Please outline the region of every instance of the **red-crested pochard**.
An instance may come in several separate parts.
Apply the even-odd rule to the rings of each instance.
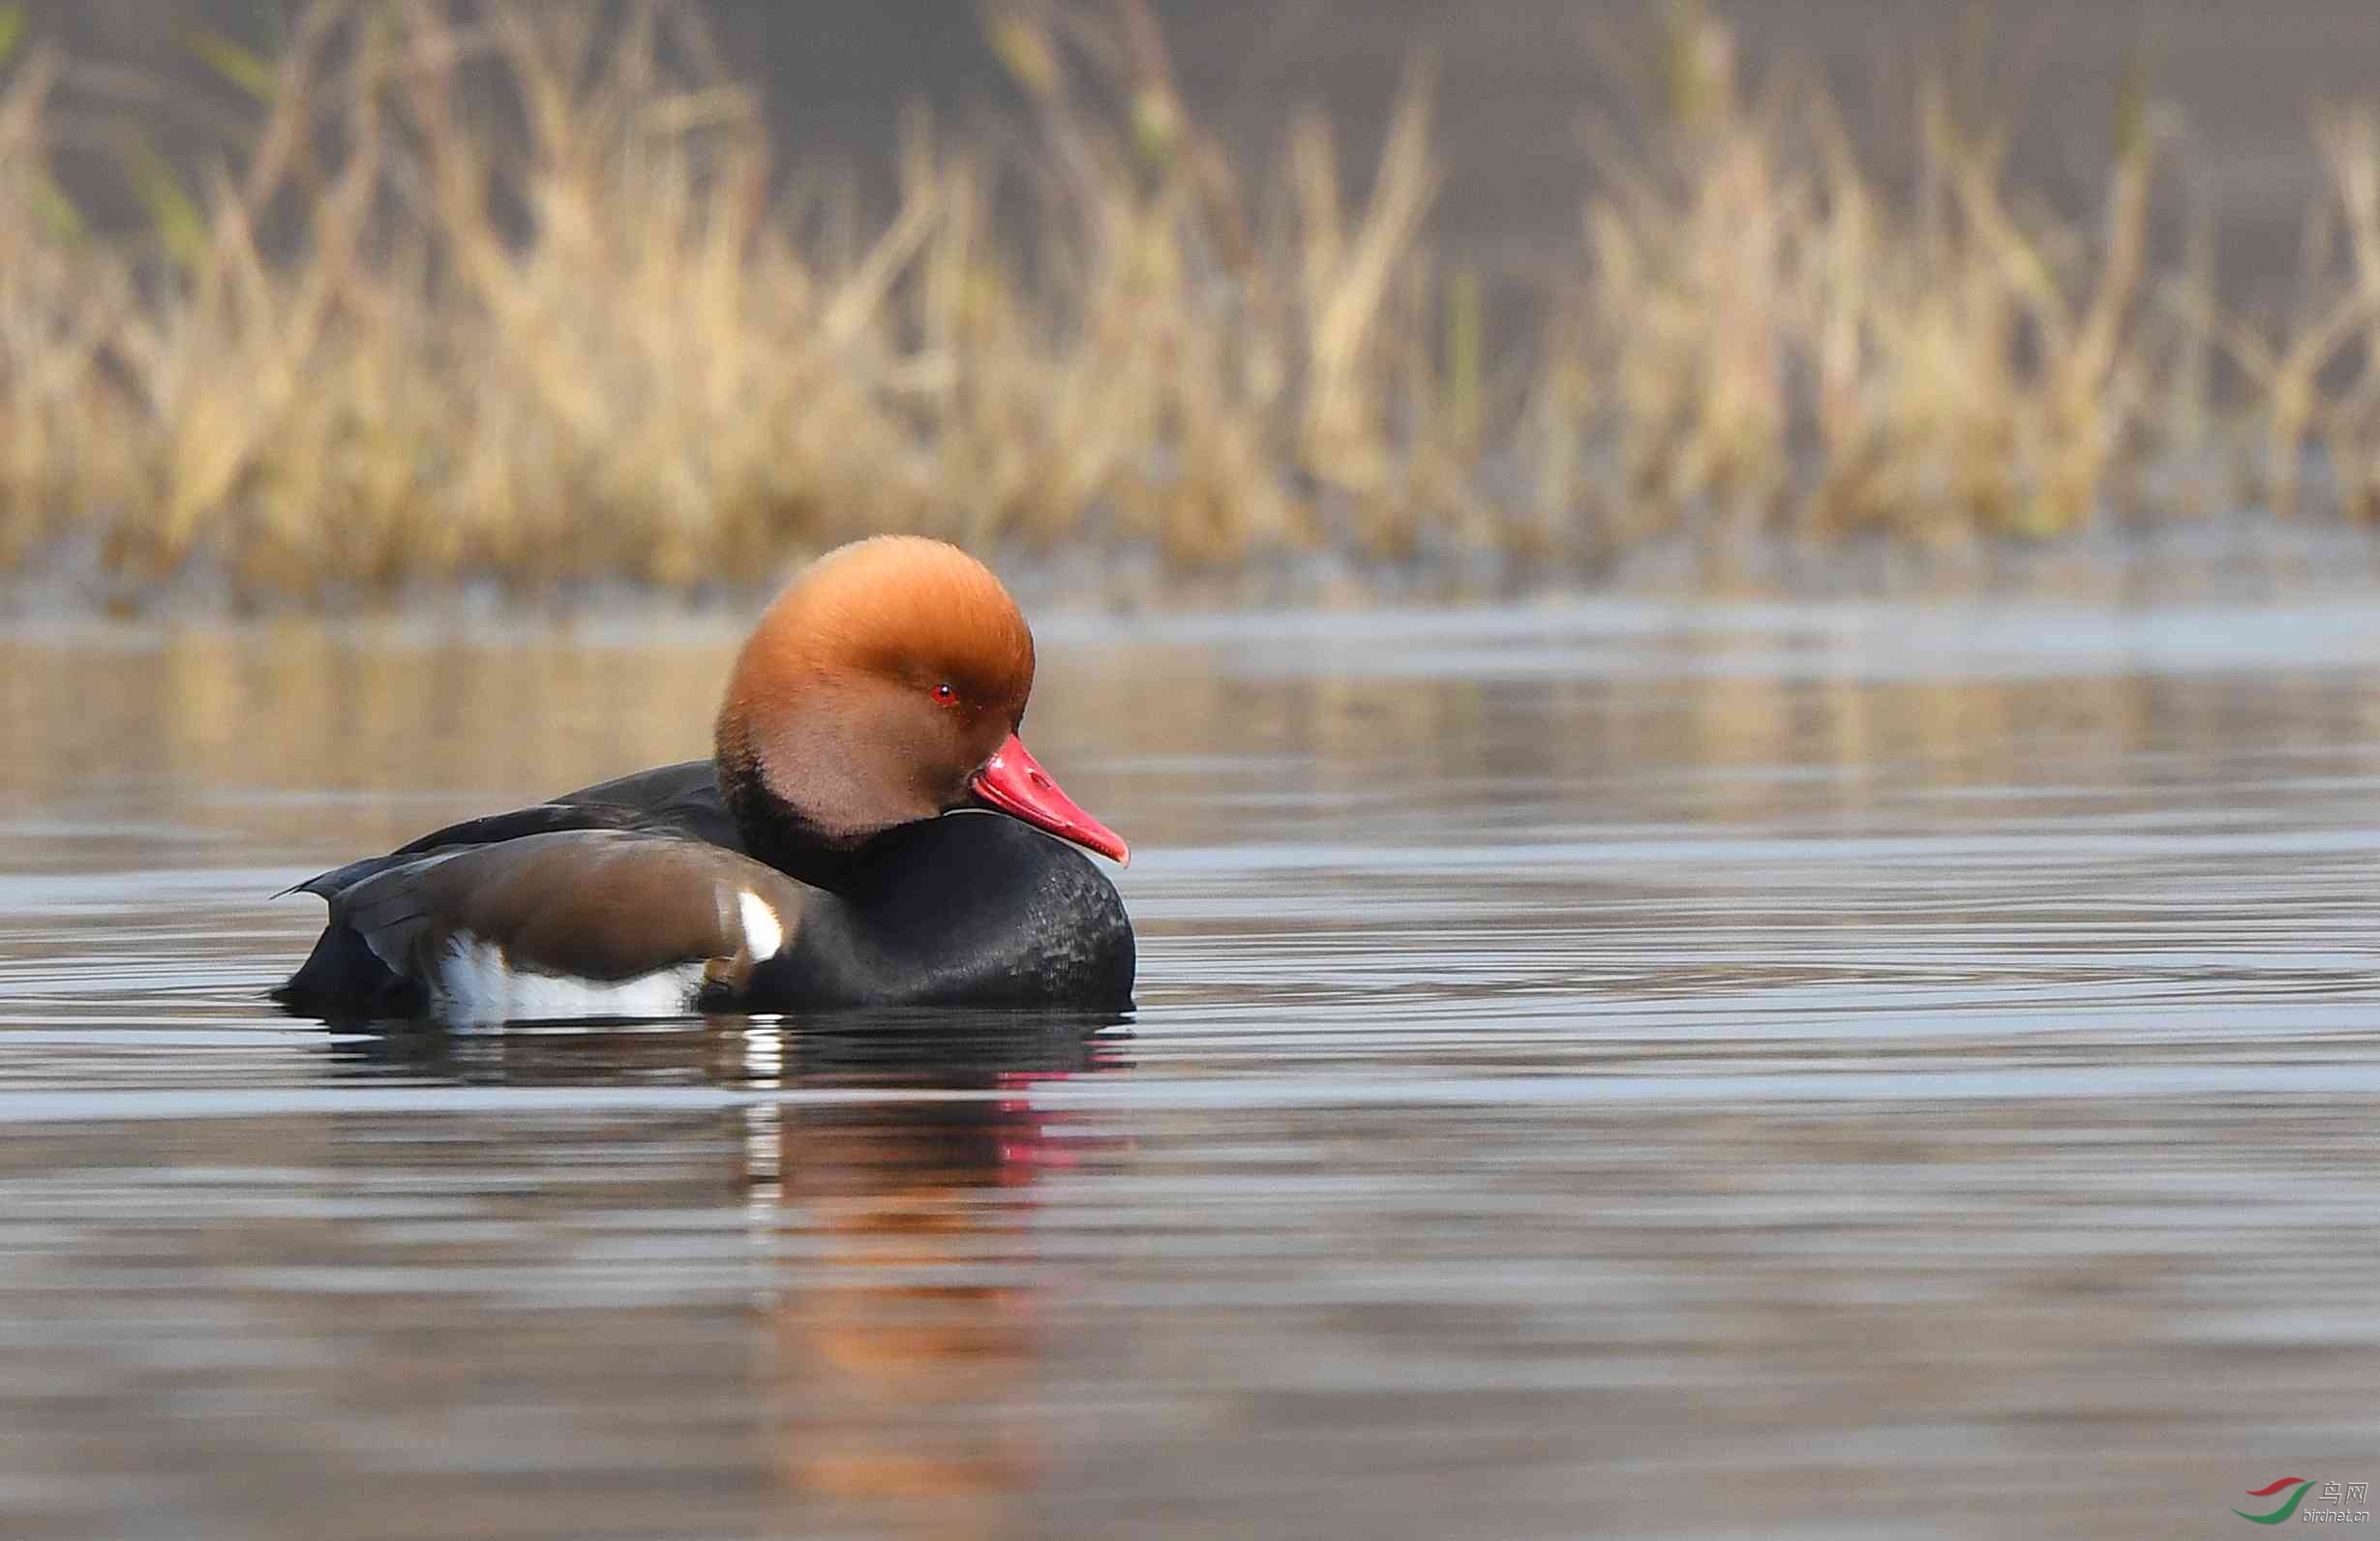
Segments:
[[[738,658],[716,721],[713,757],[627,775],[527,808],[467,821],[298,885],[329,901],[329,923],[305,964],[275,994],[295,1012],[333,1018],[432,1015],[461,1026],[537,1018],[659,1016],[693,1011],[773,1012],[825,1006],[930,1004],[1119,1009],[1130,1007],[1136,953],[1130,925],[1112,884],[1065,841],[1125,862],[1125,842],[1071,801],[1015,737],[1035,675],[1034,640],[1014,602],[985,566],[950,545],[887,535],[847,545],[813,561],[772,602]]]

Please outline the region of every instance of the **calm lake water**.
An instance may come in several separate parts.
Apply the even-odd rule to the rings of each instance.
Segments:
[[[733,637],[726,625],[673,634],[17,631],[0,653],[0,1522],[9,1537],[987,1535],[1786,1536],[2227,1534],[2274,1479],[2380,1480],[2380,992],[2371,877],[2380,854],[2380,606],[2111,612],[1617,603],[1472,615],[1118,623],[1047,619],[1029,742],[1139,854],[1120,882],[1143,938],[1138,1015],[1086,1042],[1067,1025],[1004,1019],[715,1022],[469,1038],[330,1036],[259,999],[309,945],[321,909],[276,888],[452,819],[701,750]]]

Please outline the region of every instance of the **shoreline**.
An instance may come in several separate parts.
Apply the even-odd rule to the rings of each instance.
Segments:
[[[1770,536],[1715,543],[1673,536],[1626,551],[1595,570],[1503,550],[1459,551],[1398,561],[1365,560],[1335,553],[1293,553],[1226,571],[1178,571],[1151,545],[1038,551],[1010,545],[982,551],[1029,613],[1042,623],[1384,612],[1458,614],[1469,610],[1532,610],[1607,601],[1965,603],[1998,599],[2114,608],[2178,603],[2278,605],[2380,594],[2380,528],[2245,513],[2099,529],[2039,542],[1987,536],[1926,547],[1883,533],[1820,545]],[[734,637],[803,559],[795,558],[758,583],[707,583],[681,590],[618,577],[527,586],[492,575],[407,582],[382,590],[333,585],[309,597],[247,592],[203,556],[164,581],[138,584],[105,571],[90,540],[60,542],[0,578],[0,635],[316,623],[478,634],[708,632]]]

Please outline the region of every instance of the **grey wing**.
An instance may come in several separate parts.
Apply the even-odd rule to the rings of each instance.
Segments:
[[[449,1019],[675,1014],[708,997],[733,998],[756,964],[781,952],[796,933],[808,891],[776,871],[730,850],[678,837],[619,831],[576,831],[526,836],[492,845],[444,850],[392,864],[384,858],[351,883],[328,892],[332,926],[349,928],[388,970],[427,990],[431,1005]],[[330,873],[307,890],[322,892]]]

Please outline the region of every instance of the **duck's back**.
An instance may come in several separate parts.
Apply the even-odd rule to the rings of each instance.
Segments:
[[[525,808],[467,820],[427,833],[383,856],[360,860],[316,877],[290,890],[319,895],[331,905],[332,919],[304,964],[273,994],[279,1002],[304,1014],[342,1018],[419,1015],[430,1004],[423,983],[389,966],[343,913],[363,886],[438,857],[549,834],[575,831],[617,831],[673,837],[739,854],[744,849],[723,801],[711,762],[696,760],[656,768],[589,786]]]

